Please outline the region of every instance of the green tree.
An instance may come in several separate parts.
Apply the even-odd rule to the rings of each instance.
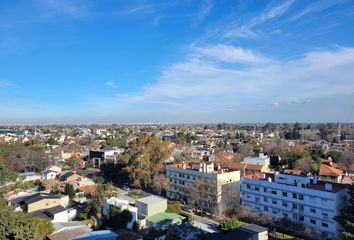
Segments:
[[[347,206],[342,209],[340,215],[335,217],[334,219],[341,225],[343,229],[341,232],[341,236],[345,239],[354,239],[354,185],[351,185],[348,190],[349,192],[349,197],[350,195],[349,201],[350,205]]]
[[[69,196],[70,201],[72,201],[75,197],[76,193],[72,185],[68,183],[66,183],[64,189],[64,193]]]
[[[241,224],[236,217],[233,217],[233,218],[225,220],[220,224],[218,228],[223,232],[227,232],[235,228],[237,228],[241,226]]]
[[[4,164],[0,162],[0,185],[2,185],[6,183],[7,182],[13,181],[16,180],[16,174],[10,170],[6,167],[5,166]]]
[[[170,213],[173,213],[180,214],[182,210],[179,202],[177,201],[174,202],[170,204],[168,204],[166,211],[166,212]]]
[[[53,232],[53,226],[51,222],[49,220],[37,217],[34,217],[33,220],[33,222],[40,235],[42,239],[45,239],[45,237]]]
[[[106,217],[106,220],[104,224],[107,228],[108,227],[115,229],[115,230],[124,228],[125,229],[130,221],[132,221],[133,217],[131,212],[127,209],[122,210],[124,211],[119,211],[118,207],[112,206],[111,205],[110,212]]]
[[[59,142],[52,137],[50,137],[46,142],[47,144],[52,145],[59,145]]]

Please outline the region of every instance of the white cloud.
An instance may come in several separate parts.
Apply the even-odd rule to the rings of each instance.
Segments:
[[[332,51],[323,51],[309,52],[299,59],[285,61],[273,60],[265,64],[251,64],[242,68],[229,66],[211,62],[202,58],[189,60],[173,64],[164,70],[156,83],[142,89],[140,93],[118,100],[118,104],[127,106],[147,104],[149,108],[167,106],[182,110],[195,109],[201,110],[207,108],[218,109],[222,106],[242,104],[243,107],[260,106],[271,102],[273,106],[278,106],[283,103],[300,102],[307,103],[309,99],[314,99],[339,94],[343,95],[350,94],[354,91],[354,82],[352,76],[354,76],[354,48],[339,48]]]
[[[323,0],[317,0],[319,1],[314,1],[302,10],[296,14],[292,17],[292,20],[297,20],[302,17],[306,15],[319,12],[327,9],[334,5],[339,3],[341,1]]]
[[[200,55],[198,57],[209,58],[220,61],[233,63],[264,63],[270,61],[270,60],[260,54],[256,53],[251,50],[224,44],[218,44],[213,46],[205,47],[193,47],[192,50]]]
[[[202,0],[200,9],[199,10],[196,15],[195,19],[194,20],[193,26],[195,27],[201,24],[205,18],[209,15],[213,7],[213,3],[212,0]]]
[[[106,84],[108,87],[115,88],[117,87],[116,83],[114,81],[110,80],[111,81],[107,81]]]
[[[245,23],[240,25],[238,21],[233,22],[231,25],[226,28],[223,35],[227,38],[253,38],[257,36],[258,35],[256,31],[254,28],[264,23],[280,16],[284,14],[290,7],[294,2],[294,0],[286,0],[288,1],[284,1],[280,4],[274,6],[272,5],[268,6],[265,10],[258,15],[245,22]]]

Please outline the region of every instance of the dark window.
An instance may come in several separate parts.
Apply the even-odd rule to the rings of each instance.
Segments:
[[[268,211],[268,207],[266,206],[264,206],[264,211],[267,212]]]
[[[299,199],[302,200],[304,200],[304,196],[303,195],[299,195]]]
[[[312,224],[316,224],[316,220],[312,219],[310,219],[310,223]]]
[[[272,189],[272,194],[276,195],[277,193],[277,191],[273,190]]]
[[[328,224],[326,223],[322,223],[322,226],[328,228]]]
[[[259,191],[259,187],[255,187],[255,191]]]
[[[293,198],[296,199],[297,199],[297,194],[295,193],[293,193]]]
[[[312,213],[316,213],[316,209],[312,208],[310,208],[310,212]]]
[[[299,215],[301,216],[299,216],[299,221],[304,221],[304,216]]]
[[[272,203],[275,204],[277,204],[277,200],[276,199],[272,199]]]
[[[264,188],[264,192],[268,192],[268,189],[266,188]]]
[[[250,184],[247,184],[247,189],[250,189],[251,188]]]
[[[266,197],[265,196],[263,200],[265,201],[263,202],[268,202],[268,198]]]
[[[286,197],[287,197],[287,192],[282,192],[282,195]]]

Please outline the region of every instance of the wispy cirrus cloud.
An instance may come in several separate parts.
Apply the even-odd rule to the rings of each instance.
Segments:
[[[210,13],[213,7],[213,1],[211,0],[202,0],[201,3],[201,5],[197,13],[195,18],[194,19],[193,26],[195,27],[201,24],[204,20]]]
[[[329,8],[337,4],[339,4],[342,2],[340,1],[322,0],[317,0],[319,1],[314,1],[302,10],[294,15],[292,18],[292,20],[297,20],[309,14],[312,14],[320,12]]]
[[[276,18],[284,14],[291,6],[295,0],[288,0],[281,3],[282,4],[275,5],[271,4],[258,15],[254,17],[242,24],[237,21],[229,25],[225,30],[223,35],[227,38],[252,38],[257,36],[257,32],[253,29],[266,22]]]

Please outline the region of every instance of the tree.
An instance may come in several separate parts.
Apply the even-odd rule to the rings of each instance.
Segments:
[[[124,228],[127,228],[128,223],[132,221],[133,217],[131,212],[127,209],[122,210],[124,211],[119,211],[118,207],[112,206],[110,208],[110,213],[106,216],[106,220],[104,224],[107,228],[108,227],[112,228],[116,230]]]
[[[343,167],[344,165],[346,171],[349,171],[352,167],[354,163],[354,154],[348,151],[345,151],[339,159],[339,163],[343,164]]]
[[[59,142],[52,137],[50,137],[46,142],[47,144],[52,145],[59,145]]]
[[[159,174],[155,176],[154,177],[151,186],[151,187],[158,195],[162,195],[161,194],[164,189],[166,191],[168,189],[169,185],[169,180],[166,176],[165,174]]]
[[[123,154],[119,156],[118,162],[123,165],[122,170],[127,174],[129,178],[132,182],[135,187],[140,187],[142,186],[147,187],[152,181],[154,177],[162,171],[164,167],[163,163],[171,156],[171,150],[169,141],[163,141],[157,137],[153,137],[145,135],[142,135],[137,138],[129,143],[129,146]]]
[[[177,201],[174,202],[170,204],[168,204],[166,212],[171,213],[173,213],[180,214],[182,210],[179,202]]]
[[[0,185],[2,185],[6,183],[11,181],[15,181],[16,179],[16,174],[8,169],[8,168],[4,166],[4,164],[0,162]]]
[[[241,226],[241,224],[236,217],[233,217],[233,218],[225,220],[217,227],[223,232],[227,232],[235,228],[237,228]]]
[[[24,240],[43,239],[39,231],[34,223],[32,218],[30,215],[20,212],[15,212],[9,207],[4,199],[0,197],[0,240],[4,240],[8,239],[15,240]]]
[[[34,217],[33,220],[33,222],[40,235],[42,239],[45,239],[47,235],[51,234],[53,231],[53,226],[51,222],[49,220],[38,217]]]
[[[70,201],[72,201],[76,194],[76,193],[72,185],[68,183],[66,183],[64,189],[65,194],[69,196]]]
[[[193,205],[196,209],[198,209],[202,211],[206,211],[210,213],[215,213],[217,209],[217,197],[221,195],[222,193],[218,193],[216,188],[214,187],[215,185],[212,181],[204,178],[199,178],[186,188],[186,192],[188,203]]]
[[[93,206],[96,210],[98,214],[101,214],[103,203],[105,198],[109,198],[115,195],[114,188],[112,185],[106,184],[98,184],[96,188],[95,195],[95,197],[92,203]]]
[[[80,159],[80,158],[74,156],[70,157],[70,158],[66,160],[66,164],[70,166],[70,167],[74,167],[79,165]]]
[[[341,225],[343,229],[341,232],[341,236],[345,239],[354,239],[354,185],[351,185],[348,190],[349,192],[349,197],[350,195],[349,201],[350,205],[347,206],[342,209],[340,215],[335,217],[334,219]]]
[[[302,158],[296,161],[295,164],[295,168],[300,170],[305,174],[313,172],[318,170],[318,166],[317,162],[310,157],[305,157],[307,158]]]

